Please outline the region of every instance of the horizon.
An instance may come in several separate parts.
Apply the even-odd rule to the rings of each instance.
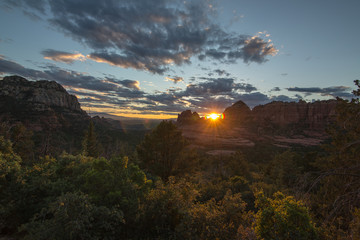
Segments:
[[[60,84],[71,94],[77,96],[83,110],[90,108],[92,113],[143,119],[175,119],[179,113],[188,109],[203,115],[213,112],[220,113],[227,107],[240,100],[252,108],[275,101],[296,102],[300,100],[311,102],[339,97],[347,99],[353,97],[352,92],[355,88],[353,81],[360,78],[359,59],[360,47],[356,41],[360,36],[357,27],[356,15],[360,2],[353,0],[342,3],[334,0],[313,2],[305,1],[292,3],[280,1],[255,3],[251,1],[240,2],[231,0],[157,1],[140,0],[135,2],[119,1],[115,3],[98,1],[60,2],[47,0],[35,2],[8,0],[0,3],[0,25],[3,30],[0,39],[0,77],[18,75],[30,80],[53,80]]]
[[[208,119],[209,115],[215,114],[219,116],[219,118],[223,119],[225,117],[220,117],[224,113],[227,108],[232,106],[237,103],[240,102],[244,103],[251,111],[256,107],[278,102],[287,103],[294,103],[305,102],[306,104],[324,101],[334,101],[337,99],[314,100],[310,102],[302,99],[298,99],[294,101],[285,101],[277,100],[257,105],[253,107],[248,106],[246,103],[241,100],[238,100],[225,107],[222,111],[217,112],[203,113],[199,114],[198,112],[194,111],[191,109],[186,109],[182,112],[178,112],[177,115],[170,115],[166,118],[162,117],[165,115],[141,115],[144,116],[140,118],[138,114],[130,114],[127,116],[120,115],[116,115],[104,112],[97,112],[92,110],[91,107],[88,110],[81,106],[81,103],[79,102],[81,109],[87,113],[91,118],[95,117],[99,117],[110,118],[114,120],[123,121],[137,120],[141,121],[152,120],[176,120],[178,116],[183,112],[188,110],[198,113],[201,119],[202,118]],[[4,77],[10,77],[15,76],[23,78],[22,76],[14,75],[10,75],[8,76],[0,77],[0,81],[2,81]],[[42,79],[38,80],[29,80],[25,78],[27,80],[32,82],[39,81],[51,81],[49,80]],[[74,96],[79,100],[76,95],[71,94],[65,89],[67,93]],[[65,87],[59,83],[55,81],[58,84]]]

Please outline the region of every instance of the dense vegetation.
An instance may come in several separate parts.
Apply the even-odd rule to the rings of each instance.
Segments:
[[[74,156],[65,152],[57,156],[34,156],[32,149],[31,132],[21,127],[13,128],[8,135],[0,137],[0,235],[23,239],[222,239],[360,239],[360,126],[359,122],[360,104],[358,98],[351,101],[338,99],[338,122],[328,130],[332,138],[331,143],[318,149],[303,149],[281,150],[269,147],[265,148],[259,147],[244,149],[229,157],[218,157],[201,155],[188,147],[188,143],[171,121],[163,121],[144,138],[133,153],[117,152],[105,158],[92,122],[81,141],[83,148],[80,154]],[[360,96],[360,90],[356,90],[355,95]]]

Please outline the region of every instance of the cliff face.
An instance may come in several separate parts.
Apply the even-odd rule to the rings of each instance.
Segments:
[[[261,125],[265,126],[271,124],[278,127],[285,127],[290,125],[294,125],[305,128],[312,129],[325,129],[327,125],[331,122],[335,120],[335,116],[336,100],[329,100],[325,101],[320,101],[312,103],[307,103],[303,101],[297,102],[274,102],[264,105],[258,106],[253,109],[251,113],[252,117],[252,121],[256,123],[261,126]]]
[[[18,76],[9,76],[0,81],[0,120],[11,123],[20,122],[34,131],[41,131],[45,129],[62,129],[82,126],[84,121],[88,120],[90,118],[80,107],[80,105],[76,97],[67,93],[65,89],[59,84],[53,81],[45,81],[45,80],[34,82]]]
[[[80,105],[76,97],[67,93],[65,89],[59,84],[53,81],[45,81],[45,80],[33,82],[29,81],[24,78],[17,76],[7,76],[9,77],[4,77],[2,81],[0,81],[0,97],[12,98],[16,101],[20,101],[25,102],[34,106],[34,110],[43,111],[51,109],[53,107],[57,107],[62,108],[66,110],[79,112],[83,112],[80,107]]]

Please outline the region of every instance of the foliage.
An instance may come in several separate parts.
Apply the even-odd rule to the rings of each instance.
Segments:
[[[349,223],[352,219],[352,214],[355,208],[360,208],[360,160],[359,156],[360,148],[360,127],[359,123],[360,109],[360,103],[359,98],[354,98],[350,101],[338,98],[336,112],[337,110],[337,120],[334,126],[328,130],[333,140],[325,147],[327,155],[317,159],[315,166],[321,170],[313,182],[310,187],[313,207],[317,209],[319,217],[325,220],[325,225],[334,225],[339,231],[350,232]],[[360,86],[358,79],[354,82],[359,88],[358,90],[354,91],[355,96],[360,96]],[[344,233],[343,236],[348,235],[348,233]]]
[[[282,240],[299,239],[318,239],[318,234],[315,226],[310,217],[308,208],[306,208],[302,202],[296,201],[293,197],[285,195],[279,192],[274,194],[274,199],[266,198],[262,192],[256,193],[256,207],[259,209],[256,215],[256,221],[255,230],[256,234],[259,239],[265,239],[269,240],[273,239]]]
[[[139,167],[131,163],[129,165],[127,157],[114,157],[109,160],[103,158],[95,159],[91,162],[91,166],[85,170],[81,177],[83,180],[83,184],[81,188],[85,193],[89,194],[90,199],[96,204],[109,207],[116,206],[124,211],[124,216],[127,223],[133,223],[136,218],[138,210],[139,202],[148,191],[152,184],[152,181],[147,179],[143,171],[139,169]]]
[[[184,149],[186,145],[186,141],[182,136],[182,134],[175,124],[170,121],[166,121],[164,120],[149,134],[146,135],[142,143],[138,146],[137,151],[141,162],[145,168],[152,173],[160,177],[164,180],[171,176],[178,165],[180,166],[181,154]]]
[[[197,201],[197,199],[200,195],[196,185],[184,179],[179,179],[177,182],[175,178],[171,177],[167,183],[158,182],[156,188],[150,191],[142,205],[140,219],[140,226],[142,230],[142,234],[150,239],[234,239],[239,236],[247,235],[246,231],[251,232],[251,212],[246,212],[246,204],[241,198],[241,194],[234,194],[229,190],[221,199],[217,200],[213,198],[203,202]]]
[[[0,233],[9,231],[13,230],[12,227],[18,220],[14,214],[17,210],[17,207],[12,196],[18,189],[21,184],[22,179],[21,168],[21,158],[13,152],[12,145],[9,140],[5,140],[3,136],[0,136]]]
[[[95,130],[94,127],[94,123],[91,121],[90,120],[89,126],[84,138],[83,143],[83,154],[87,156],[93,157],[97,158],[96,157],[100,156],[101,152],[100,148],[101,148],[96,138]]]
[[[123,228],[124,222],[122,212],[115,208],[109,209],[105,207],[98,207],[90,202],[87,196],[81,193],[68,193],[61,196],[54,202],[50,203],[48,207],[43,209],[40,213],[34,216],[29,223],[25,224],[21,229],[27,233],[25,239],[32,240],[51,239],[58,240],[85,239],[89,240],[112,239],[118,239],[117,237]]]

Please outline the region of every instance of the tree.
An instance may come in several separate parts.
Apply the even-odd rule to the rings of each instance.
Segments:
[[[310,217],[308,208],[301,202],[296,200],[290,196],[286,196],[280,192],[274,193],[274,199],[266,198],[262,192],[256,193],[256,207],[259,209],[256,215],[255,233],[259,239],[274,240],[295,240],[318,239],[317,229],[316,228]]]
[[[312,201],[320,216],[325,220],[325,224],[333,224],[337,221],[337,228],[345,231],[349,231],[349,222],[353,220],[353,210],[360,207],[360,159],[359,155],[360,149],[360,126],[359,122],[360,112],[360,102],[358,97],[360,96],[360,81],[355,79],[355,85],[359,88],[353,92],[355,97],[348,101],[337,97],[337,108],[336,106],[337,116],[336,123],[329,130],[331,137],[331,143],[325,146],[328,155],[317,159],[315,164],[317,168],[321,170],[317,175],[308,192],[312,192]]]
[[[31,221],[23,226],[21,230],[27,233],[25,239],[30,240],[37,240],[48,239],[61,240],[84,239],[92,240],[109,239],[117,239],[123,228],[124,222],[122,212],[116,208],[108,208],[103,206],[99,207],[90,202],[88,196],[81,193],[66,193],[50,204],[39,213],[35,215]]]
[[[167,180],[169,176],[171,176],[177,165],[180,165],[179,161],[182,159],[181,156],[182,152],[187,145],[185,140],[183,137],[181,132],[173,122],[164,120],[149,134],[146,135],[142,143],[138,146],[137,151],[142,164],[147,170],[156,175],[161,177],[163,180]]]
[[[9,140],[5,140],[3,136],[0,136],[0,234],[4,232],[10,232],[15,231],[16,225],[19,221],[16,212],[18,210],[14,200],[14,195],[16,195],[18,191],[22,181],[21,164],[22,160],[18,155],[13,152],[12,145]]]
[[[83,151],[84,155],[97,158],[100,154],[100,146],[96,138],[95,130],[94,129],[94,125],[92,121],[90,121],[89,126],[84,138],[83,143]]]

